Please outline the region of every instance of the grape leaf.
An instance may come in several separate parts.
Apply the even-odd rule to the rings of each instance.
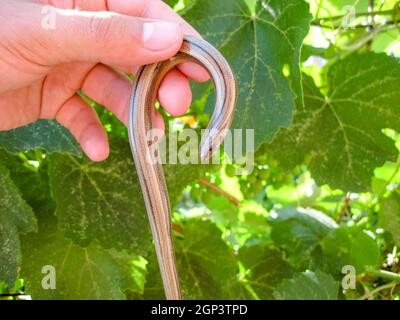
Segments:
[[[245,269],[245,278],[241,281],[245,287],[248,285],[252,288],[246,296],[239,298],[244,299],[254,298],[259,299],[273,299],[273,291],[284,278],[288,278],[292,276],[292,271],[287,261],[284,260],[283,255],[279,250],[261,245],[257,245],[253,246],[240,248],[238,258]],[[249,293],[255,292],[253,296]]]
[[[57,152],[67,152],[78,156],[82,153],[79,145],[69,131],[55,121],[51,120],[38,120],[38,121],[23,127],[18,128],[13,130],[0,132],[0,148],[3,148],[12,153],[14,153],[39,148],[44,148],[48,153]]]
[[[53,221],[40,221],[41,228],[39,233],[21,237],[23,259],[22,268],[22,274],[25,281],[26,292],[36,299],[80,299],[84,300],[91,299],[126,299],[122,290],[130,286],[132,281],[127,275],[127,271],[130,261],[126,255],[124,260],[119,254],[117,260],[114,251],[107,250],[94,241],[89,247],[83,248],[64,238],[62,232],[58,231]],[[55,273],[55,289],[45,289],[42,285],[42,279],[50,273],[42,271],[44,266],[53,266]]]
[[[380,253],[378,246],[375,240],[369,235],[358,227],[356,226],[351,226],[343,225],[335,229],[322,241],[323,259],[328,272],[334,275],[339,276],[343,267],[347,265],[353,266],[358,274],[362,273],[369,267],[378,267]]]
[[[349,264],[353,265],[359,273],[365,271],[371,267],[379,267],[380,253],[378,245],[375,239],[370,235],[364,231],[360,231],[354,239],[351,248],[350,255]]]
[[[239,84],[239,97],[236,113],[232,127],[244,129],[255,129],[255,148],[265,141],[270,141],[275,133],[279,128],[289,126],[295,107],[295,100],[302,101],[301,75],[299,66],[300,56],[300,49],[304,38],[307,34],[311,17],[308,10],[308,4],[301,0],[283,0],[257,1],[254,15],[244,0],[215,1],[209,0],[198,1],[185,13],[184,18],[192,24],[203,36],[220,50],[230,63],[236,73]],[[284,77],[284,68],[291,76]]]
[[[320,57],[324,58],[326,49],[324,48],[316,47],[309,45],[303,45],[301,53],[301,61],[303,62],[307,61],[310,57]]]
[[[239,208],[237,207],[224,197],[214,196],[211,200],[207,202],[207,207],[211,213],[211,218],[215,223],[224,225],[225,226],[229,226],[233,225],[238,222],[238,218]]]
[[[186,187],[193,182],[197,180],[200,176],[204,175],[206,171],[210,169],[210,165],[189,164],[191,165],[173,164],[164,164],[163,167],[165,178],[167,183],[169,196],[172,208],[176,205],[181,198],[183,192]]]
[[[128,255],[125,251],[118,251],[113,249],[107,251],[118,264],[121,275],[121,279],[122,283],[120,287],[126,294],[132,294],[139,295],[143,294],[146,279],[147,271],[147,263],[146,259],[141,256]]]
[[[399,190],[395,190],[390,197],[381,200],[380,205],[381,207],[379,213],[379,222],[380,226],[390,233],[393,237],[398,246],[400,246],[400,194]]]
[[[179,276],[183,294],[185,299],[226,299],[231,297],[231,293],[229,290],[229,282],[236,281],[237,267],[233,253],[221,238],[221,232],[212,222],[192,219],[183,224],[183,231],[182,235],[183,239],[179,238],[175,239],[176,254]],[[149,265],[148,274],[144,297],[146,299],[163,299],[164,295],[162,287],[161,278],[154,253],[149,259]]]
[[[227,289],[227,284],[235,279],[238,270],[233,253],[227,245],[221,238],[222,236],[221,231],[212,223],[205,221],[200,221],[192,220],[183,225],[184,231],[184,241],[176,241],[178,269],[181,275],[181,280],[184,285],[183,292],[186,298],[191,299],[220,299],[224,297],[228,297],[230,293]]]
[[[101,163],[95,163],[85,159],[78,159],[68,155],[56,154],[52,155],[49,170],[51,189],[57,204],[56,214],[59,219],[60,227],[66,231],[67,236],[76,243],[86,247],[93,239],[98,239],[102,245],[108,248],[113,247],[121,249],[129,249],[138,254],[146,254],[150,244],[151,235],[141,189],[137,177],[129,145],[124,139],[111,139],[111,154],[108,160]],[[172,205],[176,202],[185,187],[198,177],[204,166],[166,165],[164,169]]]
[[[48,174],[48,158],[44,158],[38,168],[30,164],[25,160],[17,155],[11,154],[1,149],[0,150],[0,161],[9,171],[11,178],[20,191],[23,198],[34,211],[36,215],[40,214],[43,207],[54,207],[54,202],[51,197],[50,192]]]
[[[56,214],[59,220],[60,227],[66,231],[66,236],[70,238],[76,243],[87,247],[93,239],[98,239],[103,246],[107,248],[115,247],[121,249],[128,249],[138,253],[145,253],[150,245],[150,230],[148,226],[146,213],[140,187],[138,182],[128,143],[121,139],[114,139],[111,144],[112,151],[108,160],[101,163],[95,163],[85,158],[78,159],[68,155],[56,154],[52,155],[49,170],[50,182],[52,193],[57,205]]]
[[[398,40],[400,36],[400,32],[397,28],[395,29],[389,29],[379,33],[374,39],[372,46],[372,50],[375,52],[385,52],[386,49],[388,54],[395,54],[396,50],[391,47],[393,46],[394,48],[398,44]]]
[[[165,0],[163,1],[169,5],[169,6],[173,8],[179,1],[180,0]]]
[[[322,95],[309,78],[306,82],[305,91],[305,109],[299,108],[289,129],[282,129],[276,136],[271,146],[271,150],[284,167],[289,169],[302,162],[307,154],[310,160],[309,167],[314,179],[320,184],[328,184],[332,187],[350,191],[359,192],[369,190],[374,169],[382,165],[387,161],[395,161],[398,153],[393,141],[382,133],[382,129],[386,128],[397,129],[400,125],[400,92],[398,88],[400,84],[400,65],[396,60],[383,54],[367,53],[369,54],[354,54],[334,64],[330,69],[328,75],[328,91],[326,96]]]
[[[0,251],[0,282],[4,282],[9,288],[12,288],[16,279],[18,267],[20,266],[20,247],[19,232],[32,232],[36,231],[36,219],[32,210],[22,198],[20,192],[11,179],[8,170],[0,163]]]
[[[155,250],[151,250],[150,254],[147,257],[148,264],[147,265],[147,274],[145,286],[143,295],[143,299],[148,300],[164,300],[165,298],[164,290],[158,263],[157,260]],[[182,283],[181,284],[182,287]]]
[[[310,209],[288,207],[270,213],[268,220],[272,227],[271,237],[276,245],[285,249],[289,254],[288,258],[292,262],[294,266],[302,268],[306,266],[309,262],[309,255],[331,231],[337,227],[336,222],[322,212]]]
[[[335,300],[338,298],[339,282],[335,280],[329,275],[319,271],[315,272],[309,271],[304,271],[306,272],[299,273],[291,279],[284,279],[274,292],[275,298],[281,300]]]

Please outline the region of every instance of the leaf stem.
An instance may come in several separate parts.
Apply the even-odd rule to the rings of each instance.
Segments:
[[[237,207],[240,207],[240,202],[234,197],[228,193],[204,178],[200,178],[199,180],[200,184],[204,185],[205,186],[224,197]]]
[[[370,12],[370,14],[368,17],[368,24],[371,25],[367,28],[367,32],[372,33],[375,28],[375,19],[373,14],[372,14],[375,3],[375,1],[373,0],[369,0],[368,3],[368,12]],[[372,46],[374,38],[375,37],[372,37],[368,40],[367,45],[368,51],[371,51]]]

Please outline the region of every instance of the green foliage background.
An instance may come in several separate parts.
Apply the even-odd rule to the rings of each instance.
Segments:
[[[239,85],[239,100],[233,128],[255,129],[256,146],[255,171],[249,175],[233,176],[238,165],[164,165],[174,213],[174,232],[178,266],[185,299],[400,299],[400,160],[399,156],[400,138],[400,47],[399,34],[400,6],[398,1],[342,0],[173,0],[167,2],[177,10],[226,56],[236,73]],[[93,163],[86,159],[70,134],[55,122],[42,120],[23,128],[0,134],[0,294],[28,294],[34,299],[155,299],[164,297],[143,201],[129,148],[126,131],[116,118],[94,102],[89,102],[98,112],[110,136],[112,154],[104,163]],[[212,107],[212,85],[193,85],[195,99],[189,114],[178,119],[166,118],[184,127],[195,124],[199,128],[205,127]],[[41,285],[45,265],[55,266],[57,273],[57,290],[44,290]],[[354,266],[356,273],[356,288],[343,288],[343,266]]]

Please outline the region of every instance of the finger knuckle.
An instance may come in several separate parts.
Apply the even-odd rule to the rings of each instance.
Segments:
[[[116,19],[112,16],[104,17],[100,17],[95,15],[89,18],[88,24],[89,24],[87,29],[97,43],[104,45],[108,43],[115,35],[117,23]]]
[[[136,4],[135,2],[136,15],[142,17],[146,16],[148,9],[153,1],[151,0],[137,0]]]

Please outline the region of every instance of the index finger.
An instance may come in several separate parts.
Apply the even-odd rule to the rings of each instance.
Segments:
[[[130,15],[139,15],[144,18],[163,20],[174,22],[180,25],[184,34],[195,36],[201,38],[201,35],[188,23],[184,19],[165,3],[160,0],[145,0],[143,4],[143,0],[108,0],[108,10]],[[199,82],[203,82],[209,80],[209,74],[204,68],[195,63],[188,62],[178,66],[178,69],[189,78]],[[139,8],[142,12],[137,12]]]
[[[35,0],[41,3],[64,9],[80,9],[86,11],[110,11],[126,15],[135,16],[151,19],[162,20],[178,23],[181,27],[184,34],[195,36],[201,38],[200,34],[188,23],[171,8],[167,4],[160,0],[107,0],[103,1],[83,0]],[[191,79],[201,82],[209,80],[209,75],[207,71],[197,64],[191,62],[187,62],[178,67],[182,73]]]

